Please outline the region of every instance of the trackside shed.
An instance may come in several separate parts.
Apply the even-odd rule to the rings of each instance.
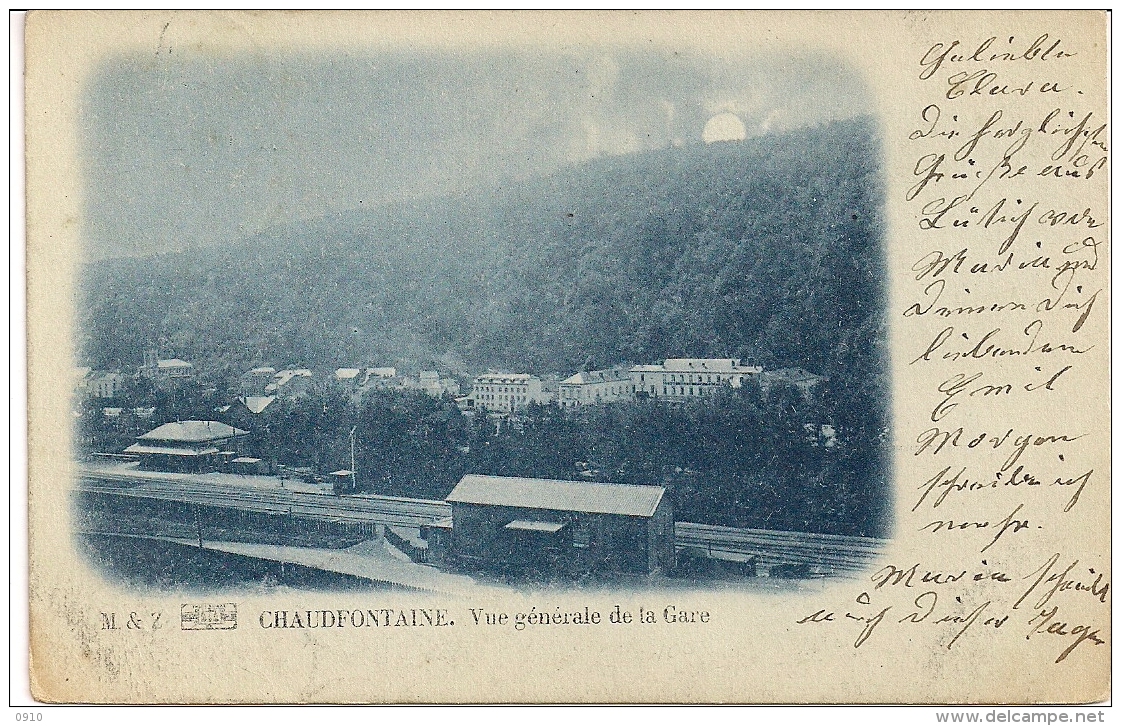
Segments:
[[[487,568],[521,568],[543,570],[628,572],[654,574],[671,570],[674,562],[674,534],[672,506],[662,487],[466,474],[445,500],[452,505],[450,553],[460,563]]]

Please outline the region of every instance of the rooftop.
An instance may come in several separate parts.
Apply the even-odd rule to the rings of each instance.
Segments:
[[[589,371],[582,371],[562,381],[563,384],[567,384],[574,385],[596,383],[629,382],[630,379],[627,371],[619,369],[605,369],[607,370]]]
[[[452,503],[458,503],[594,513],[644,517],[652,516],[666,491],[662,487],[495,476],[468,474],[463,477],[445,500]]]
[[[530,374],[524,373],[496,373],[492,372],[481,374],[476,377],[474,381],[491,382],[524,382],[537,377]]]
[[[193,443],[210,442],[248,434],[248,432],[217,421],[207,421],[189,420],[164,424],[149,432],[138,437],[138,440]]]
[[[311,378],[313,374],[309,369],[288,369],[277,372],[274,376],[274,383],[267,385],[266,390],[275,390],[286,385],[292,380],[296,378]],[[277,387],[270,389],[269,386]]]
[[[741,359],[705,358],[671,358],[664,361],[663,368],[668,371],[683,371],[687,372],[694,371],[717,372],[756,372],[762,369],[758,367],[741,365]]]
[[[170,368],[193,367],[193,364],[180,359],[161,359],[163,360],[158,360],[157,365],[160,369]]]
[[[247,396],[241,399],[244,404],[249,411],[254,414],[260,414],[275,400],[275,396]]]

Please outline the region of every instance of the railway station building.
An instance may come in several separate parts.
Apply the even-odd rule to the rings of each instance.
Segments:
[[[160,471],[187,472],[201,472],[214,471],[238,456],[240,443],[249,432],[216,421],[189,420],[164,424],[138,437],[136,442],[125,449],[123,453],[138,456],[141,468]]]
[[[445,500],[453,506],[448,555],[459,564],[487,569],[532,570],[543,572],[623,572],[653,574],[671,571],[674,564],[674,533],[672,505],[663,487],[477,475],[465,475]]]

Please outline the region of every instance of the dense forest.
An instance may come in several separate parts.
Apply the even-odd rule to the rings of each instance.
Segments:
[[[880,368],[874,346],[882,332],[881,199],[878,144],[871,121],[855,120],[740,142],[694,145],[589,162],[564,172],[473,194],[296,222],[246,240],[224,240],[208,249],[95,263],[85,273],[84,359],[95,369],[137,365],[145,348],[162,340],[165,355],[178,355],[210,370],[227,364],[239,371],[263,360],[314,367],[371,364],[429,366],[466,374],[487,367],[572,372],[587,363],[646,362],[674,356],[752,357],[767,366],[797,365],[826,376],[853,364],[868,372]]]
[[[818,530],[873,533],[883,528],[874,511],[887,510],[887,401],[882,199],[879,141],[873,120],[855,119],[737,142],[689,146],[591,161],[543,178],[514,180],[499,188],[293,222],[243,240],[225,240],[206,250],[99,262],[85,269],[81,320],[83,364],[98,368],[132,368],[148,346],[192,361],[219,390],[253,365],[434,367],[468,377],[488,368],[555,373],[677,356],[745,357],[768,368],[798,366],[828,378],[809,419],[805,401],[768,402],[735,395],[719,406],[674,409],[644,404],[599,409],[544,425],[556,412],[538,411],[520,428],[472,442],[470,430],[426,455],[406,448],[385,456],[423,457],[440,483],[460,469],[542,475],[572,475],[570,458],[592,459],[617,479],[655,484],[674,471],[681,505],[719,518],[761,522],[785,515],[779,506],[749,512],[766,498],[807,501]],[[755,441],[760,421],[789,430],[784,441],[797,441],[804,422],[833,423],[840,446],[826,458],[821,448],[802,463],[794,452]],[[570,438],[588,443],[554,465],[533,457],[536,447],[554,447],[540,432],[578,426]],[[371,430],[394,418],[393,403],[374,397],[353,415]],[[712,443],[703,456],[666,443],[683,430]],[[604,456],[597,450],[634,451],[664,448],[673,461],[648,462],[635,454]],[[730,458],[720,431],[755,442]],[[285,446],[307,446],[315,426],[293,420],[288,430],[306,432]],[[457,431],[473,424],[437,406]],[[518,455],[485,454],[514,446]]]

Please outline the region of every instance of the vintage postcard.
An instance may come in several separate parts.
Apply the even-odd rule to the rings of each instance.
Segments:
[[[1099,12],[176,12],[32,12],[26,22],[26,94],[31,685],[40,701],[83,703],[1095,703],[1111,696],[1108,15]]]

